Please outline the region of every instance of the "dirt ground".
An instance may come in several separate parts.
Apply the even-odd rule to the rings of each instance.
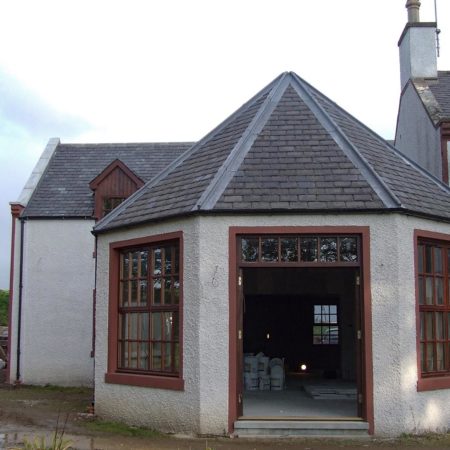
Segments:
[[[87,417],[86,412],[92,400],[92,390],[83,388],[67,388],[22,386],[15,388],[0,383],[0,449],[22,448],[24,439],[33,440],[37,437],[47,436],[48,440],[54,431],[59,417],[60,429],[67,416],[65,427],[65,438],[70,439],[72,448],[82,450],[122,450],[126,449],[145,450],[220,450],[232,449],[247,450],[291,449],[308,450],[322,450],[339,449],[366,450],[384,448],[417,450],[427,448],[450,450],[450,435],[434,435],[418,437],[407,436],[397,440],[379,439],[355,440],[281,439],[274,440],[229,438],[171,436],[155,433],[149,430],[135,429],[117,424],[106,424],[100,420]]]

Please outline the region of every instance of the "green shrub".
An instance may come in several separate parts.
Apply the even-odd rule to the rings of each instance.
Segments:
[[[0,326],[7,326],[8,324],[8,313],[9,295],[9,291],[5,290],[0,290]]]

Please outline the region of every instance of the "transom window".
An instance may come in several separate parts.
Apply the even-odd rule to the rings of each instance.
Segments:
[[[243,263],[289,263],[322,264],[339,263],[350,264],[359,262],[359,240],[357,236],[330,236],[326,235],[316,236],[243,236],[240,240],[240,258]]]
[[[418,245],[418,296],[420,320],[420,361],[422,376],[437,376],[450,374],[450,317],[449,284],[450,249],[449,243],[427,241],[421,240]]]
[[[314,305],[314,314],[313,337],[313,345],[327,345],[331,344],[336,345],[339,343],[339,335],[338,320],[337,305]]]
[[[180,281],[180,261],[179,243],[175,241],[129,249],[120,250],[120,267],[118,317],[118,368],[127,371],[177,375],[180,369],[179,329]]]

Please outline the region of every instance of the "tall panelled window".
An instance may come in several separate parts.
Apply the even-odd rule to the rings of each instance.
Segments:
[[[420,367],[422,377],[434,377],[444,375],[450,375],[450,313],[449,290],[450,242],[419,240],[417,253],[418,295],[420,322]]]
[[[175,376],[179,374],[180,366],[180,252],[178,241],[171,241],[146,246],[122,249],[120,253],[120,268],[118,314],[118,332],[117,336],[118,352],[117,367],[119,371]]]

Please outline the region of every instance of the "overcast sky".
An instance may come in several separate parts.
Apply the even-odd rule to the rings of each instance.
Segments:
[[[63,142],[195,141],[199,139],[283,71],[292,70],[384,137],[393,139],[400,88],[397,43],[406,21],[405,0],[184,0],[106,1],[96,0],[14,1],[0,0],[0,288],[8,288],[10,225],[9,202],[16,199],[50,137],[60,137]],[[441,30],[441,56],[438,62],[439,70],[450,69],[450,0],[438,0],[438,25]],[[422,0],[421,21],[434,21],[434,0]]]

